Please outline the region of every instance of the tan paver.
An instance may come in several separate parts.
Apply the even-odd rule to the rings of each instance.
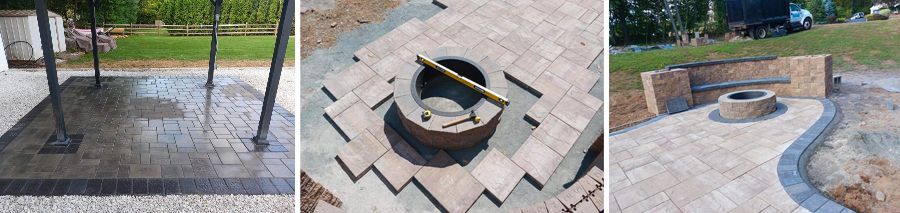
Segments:
[[[339,213],[346,212],[339,208],[332,205],[322,200],[317,200],[316,209],[315,207],[314,213]]]
[[[500,152],[495,149],[491,149],[485,157],[472,172],[472,176],[485,186],[486,189],[502,203],[503,203],[523,177],[525,172],[509,159]]]
[[[369,108],[374,109],[388,98],[390,97],[393,92],[393,86],[381,78],[377,77],[374,77],[369,80],[353,90],[353,93],[357,95]]]
[[[368,171],[376,160],[377,160],[388,150],[383,146],[370,133],[366,132],[353,139],[344,146],[338,151],[337,157],[356,180]]]
[[[437,153],[427,164],[416,173],[415,178],[435,199],[447,212],[466,212],[471,206],[480,196],[485,189],[482,185],[444,151],[442,150]]]
[[[708,119],[708,114],[718,106],[714,104],[669,116],[650,124],[610,138],[610,149],[612,161],[609,171],[613,189],[610,194],[611,207],[621,208],[623,212],[649,212],[689,210],[693,212],[758,212],[766,210],[789,212],[802,209],[787,194],[779,183],[776,174],[777,161],[784,149],[807,128],[813,125],[824,108],[818,100],[779,98],[779,102],[786,104],[791,109],[783,115],[767,120],[752,123],[732,124],[717,123]],[[774,137],[761,137],[761,135],[771,135]]]
[[[525,143],[521,146],[513,156],[512,160],[530,176],[540,184],[539,188],[543,186],[554,172],[563,158],[557,153],[534,137],[529,137]]]
[[[354,138],[366,130],[369,126],[382,123],[383,119],[362,102],[356,102],[338,115],[332,118],[337,125],[344,133],[349,138]]]
[[[532,135],[534,137],[555,151],[561,156],[565,156],[578,139],[580,132],[567,124],[555,116],[550,115],[534,131]]]
[[[402,191],[412,178],[427,161],[422,156],[418,154],[414,148],[405,141],[401,139],[399,140],[388,141],[390,144],[388,151],[374,164],[375,168],[381,173],[395,192]],[[391,140],[389,135],[389,137],[385,137],[385,139]]]
[[[526,1],[473,0],[438,0],[446,9],[426,20],[412,19],[353,53],[360,61],[344,71],[331,74],[322,84],[337,100],[324,111],[348,138],[356,138],[368,134],[387,149],[387,153],[373,164],[393,189],[402,190],[409,181],[410,172],[418,180],[432,183],[423,183],[426,193],[432,194],[436,201],[448,211],[465,211],[486,188],[448,156],[438,156],[426,164],[447,163],[446,167],[421,166],[420,155],[390,129],[373,109],[388,97],[396,97],[401,114],[424,126],[437,125],[440,121],[416,119],[423,113],[417,110],[408,90],[413,67],[418,66],[414,61],[415,54],[438,55],[462,55],[479,63],[493,73],[488,73],[492,83],[505,83],[507,78],[543,96],[525,115],[541,124],[524,145],[509,159],[492,151],[488,157],[500,158],[473,170],[486,185],[489,192],[503,201],[520,180],[523,173],[536,180],[542,188],[585,128],[592,117],[602,107],[603,102],[587,93],[600,78],[600,74],[586,69],[603,50],[603,10],[602,2],[578,0]],[[539,208],[564,209],[555,197]],[[489,174],[500,172],[502,168],[511,169],[503,178],[488,179]],[[478,114],[500,111],[500,107],[480,107]],[[597,207],[602,201],[588,199],[578,205]],[[450,130],[465,131],[475,126],[464,123]],[[499,92],[508,91],[508,85],[491,85]],[[463,191],[449,191],[454,184],[462,186]],[[434,180],[440,178],[450,178],[460,183]],[[646,146],[643,155],[657,147]],[[395,94],[395,88],[404,88]],[[488,58],[495,63],[486,63]]]
[[[342,97],[375,75],[375,72],[370,69],[365,63],[356,63],[348,69],[332,75],[326,78],[323,83],[324,87],[336,98]]]

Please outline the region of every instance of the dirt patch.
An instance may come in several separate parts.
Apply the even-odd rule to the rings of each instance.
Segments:
[[[633,124],[646,120],[655,116],[647,110],[646,104],[643,91],[639,90],[629,90],[627,91],[623,91],[611,94],[610,109],[610,131],[615,131]]]
[[[332,47],[340,34],[351,30],[362,25],[369,23],[380,22],[384,20],[388,10],[396,7],[406,1],[400,0],[338,0],[335,4],[335,8],[323,11],[309,10],[301,13],[301,50],[301,57],[305,58],[316,49]]]
[[[897,62],[893,60],[889,59],[887,60],[885,60],[881,62],[882,65],[888,67],[888,66],[892,66],[897,65]]]
[[[160,68],[183,67],[187,68],[208,67],[208,60],[192,61],[168,60],[135,60],[113,61],[101,61],[100,68]],[[217,60],[218,67],[267,67],[271,66],[271,62],[267,60]],[[92,62],[87,63],[78,63],[74,64],[70,63],[62,63],[58,64],[58,67],[63,68],[93,68]],[[290,67],[294,66],[294,60],[284,60],[284,66]]]
[[[322,200],[336,207],[341,207],[342,203],[339,198],[336,197],[330,192],[318,183],[313,180],[303,171],[301,171],[301,181],[300,194],[301,196],[300,201],[301,205],[300,212],[314,212],[318,200]]]
[[[858,212],[889,212],[893,209],[900,208],[900,203],[894,201],[900,194],[900,184],[897,183],[900,181],[900,174],[897,173],[897,168],[891,165],[890,161],[884,158],[878,157],[874,157],[864,160],[848,164],[848,169],[852,169],[858,165],[867,165],[869,171],[861,171],[859,177],[861,182],[854,183],[849,185],[840,185],[835,187],[828,191],[836,200],[844,204],[848,207]]]
[[[843,83],[835,86],[841,89],[830,97],[842,111],[843,118],[832,133],[814,151],[807,166],[808,176],[813,185],[820,190],[826,192],[828,196],[850,208],[860,212],[889,212],[900,207],[900,169],[900,149],[900,114],[895,103],[900,103],[900,93],[894,93],[882,88],[884,80],[896,77],[897,70],[886,71],[842,72]]]

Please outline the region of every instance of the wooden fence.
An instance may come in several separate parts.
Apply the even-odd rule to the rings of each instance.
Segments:
[[[160,35],[183,36],[206,36],[211,35],[212,31],[213,25],[166,25],[144,24],[107,24],[103,25],[111,34],[130,35],[151,34]],[[218,34],[221,35],[276,35],[277,31],[277,24],[220,24]]]

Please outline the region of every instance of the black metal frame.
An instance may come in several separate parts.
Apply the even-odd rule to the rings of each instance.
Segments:
[[[261,113],[257,135],[252,140],[259,145],[269,145],[267,138],[279,82],[288,42],[292,29],[295,9],[293,0],[284,0],[282,7],[282,11],[278,26],[278,31],[272,60],[271,61],[270,70],[262,109]]]
[[[205,86],[210,88],[214,87],[213,79],[214,73],[217,67],[216,61],[218,45],[218,31],[221,11],[222,5],[223,0],[210,0],[214,7],[213,15],[214,19],[210,51],[208,73],[208,78]]]
[[[60,96],[55,57],[53,49],[53,45],[50,31],[48,11],[45,0],[35,0],[36,13],[41,41],[48,82],[51,103],[56,123],[56,139],[50,143],[56,145],[68,145],[71,141],[71,140],[66,131],[64,117],[60,99]]]
[[[252,138],[257,145],[269,145],[267,138],[278,87],[288,42],[292,31],[295,7],[294,0],[284,0],[278,27],[278,31],[262,108],[257,135]],[[49,96],[57,127],[55,139],[49,143],[56,145],[69,145],[72,140],[66,131],[56,67],[55,58],[50,30],[47,6],[45,0],[34,0],[38,23],[50,95]],[[211,0],[215,8],[214,24],[210,55],[210,63],[207,86],[211,88],[215,67],[215,60],[217,49],[217,39],[218,23],[221,11],[222,0]],[[98,0],[88,0],[91,12],[92,40],[96,86],[100,86],[99,60],[97,46],[96,21],[95,13]]]
[[[88,0],[89,3],[91,19],[92,47],[93,62],[95,74],[95,86],[99,88],[101,86],[99,64],[99,60],[97,39],[96,24],[96,8],[99,7],[99,0]]]

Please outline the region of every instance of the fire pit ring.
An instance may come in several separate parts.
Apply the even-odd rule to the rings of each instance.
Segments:
[[[776,111],[776,97],[774,92],[769,90],[742,90],[721,95],[718,99],[719,107],[719,114],[722,118],[735,120],[748,119],[764,116]]]
[[[440,149],[455,150],[472,147],[484,141],[492,135],[498,126],[504,108],[500,104],[486,98],[481,94],[459,83],[439,72],[421,64],[398,71],[394,81],[394,98],[398,115],[402,124],[411,135],[424,144],[431,147]],[[493,60],[467,48],[455,47],[443,47],[435,50],[427,51],[422,54],[427,57],[469,79],[501,95],[505,96],[508,90],[507,80],[497,64]],[[454,124],[454,121],[463,121]]]

